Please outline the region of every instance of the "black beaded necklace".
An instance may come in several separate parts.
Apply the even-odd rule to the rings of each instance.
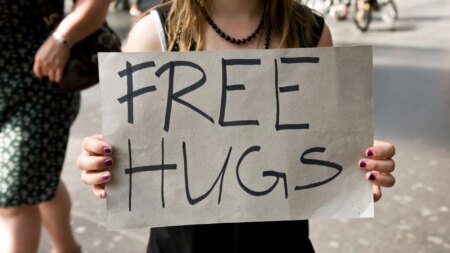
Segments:
[[[222,31],[206,12],[205,13],[206,19],[209,24],[215,31],[219,36],[231,43],[239,45],[248,43],[249,42],[255,38],[257,34],[261,31],[264,25],[264,11],[261,17],[261,19],[257,27],[254,32],[245,38],[241,39],[238,39],[234,38]],[[264,44],[264,49],[268,49],[269,48],[271,32],[271,26],[269,25],[266,30],[266,32]]]

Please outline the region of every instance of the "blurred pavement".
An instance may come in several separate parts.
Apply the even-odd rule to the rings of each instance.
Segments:
[[[450,252],[450,199],[447,195],[450,191],[450,34],[450,2],[445,0],[396,0],[399,8],[400,18],[393,32],[388,24],[378,22],[365,34],[359,33],[351,21],[338,23],[330,18],[329,22],[336,45],[354,45],[358,44],[373,45],[374,63],[374,81],[373,85],[375,137],[382,140],[388,140],[396,145],[397,150],[396,161],[397,165],[395,175],[398,181],[393,189],[385,190],[382,200],[376,204],[375,218],[364,220],[311,220],[311,237],[317,252],[387,252],[398,252],[431,253]]]
[[[372,219],[330,220],[311,220],[311,238],[318,252],[368,252],[418,252],[450,252],[450,199],[447,195],[450,189],[450,34],[450,0],[396,0],[399,8],[400,18],[394,29],[381,21],[374,23],[369,32],[363,34],[357,31],[351,20],[338,22],[328,17],[328,23],[332,31],[336,46],[351,45],[374,45],[374,117],[376,138],[396,143],[397,183],[394,188],[385,191],[381,202],[376,204],[376,217]],[[115,253],[144,253],[148,236],[148,229],[126,230],[119,232],[107,232],[104,227],[106,211],[104,201],[95,198],[88,187],[82,184],[75,161],[80,149],[80,142],[83,137],[101,132],[99,90],[98,86],[82,92],[82,105],[80,113],[72,128],[63,175],[72,197],[73,207],[73,227],[84,253],[104,252]],[[133,20],[126,12],[111,11],[108,18],[111,24],[124,38]],[[50,247],[45,235],[41,242],[39,253],[50,253]]]

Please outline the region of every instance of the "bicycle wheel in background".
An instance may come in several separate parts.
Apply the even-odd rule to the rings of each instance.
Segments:
[[[394,1],[395,0],[378,0],[379,8],[380,6],[381,17],[385,23],[394,23],[397,19],[398,21],[399,16],[397,7]]]
[[[357,0],[355,4],[354,3],[355,8],[354,12],[354,16],[353,20],[358,29],[362,31],[362,32],[366,32],[369,28],[369,26],[372,20],[372,7],[370,3],[363,0]]]

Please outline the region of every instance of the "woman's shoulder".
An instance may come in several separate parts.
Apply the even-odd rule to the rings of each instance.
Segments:
[[[323,15],[313,10],[310,11],[312,11],[315,22],[315,24],[312,28],[312,32],[313,44],[316,47],[332,47],[333,45],[333,41],[331,32],[328,26],[325,21]]]
[[[317,25],[313,26],[312,30],[313,34],[314,41],[314,45],[318,45],[323,33],[325,25],[326,25],[325,22],[324,18],[320,14],[314,13],[313,13],[315,21]]]
[[[127,42],[124,51],[129,52],[149,52],[156,51],[158,52],[163,51],[160,40],[160,36],[159,31],[157,27],[157,23],[153,15],[149,15],[151,14],[148,10],[134,25],[130,31],[128,35]]]
[[[319,45],[323,36],[324,32],[328,30],[324,17],[316,11],[311,9],[307,6],[303,4],[297,3],[294,6],[295,11],[297,14],[298,23],[299,22],[303,24],[298,26],[300,27],[299,33],[305,35],[311,39],[303,38],[304,42],[303,45],[307,45],[307,47],[314,47]]]

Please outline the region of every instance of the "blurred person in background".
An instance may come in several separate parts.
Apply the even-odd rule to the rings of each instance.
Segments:
[[[139,16],[141,13],[139,6],[139,5],[141,1],[137,0],[115,0],[115,1],[114,5],[116,9],[129,10],[130,15],[135,16]]]
[[[354,14],[357,19],[361,19],[364,12],[366,10],[372,6],[376,7],[377,9],[378,4],[377,0],[356,0],[355,4],[359,5],[354,9],[356,9],[358,13]],[[338,16],[338,19],[343,20],[345,20],[348,16],[350,12],[351,8],[352,0],[343,0],[345,7],[344,11],[343,11],[342,15]]]
[[[142,13],[141,12],[139,8],[138,3],[140,1],[136,0],[129,0],[130,11],[129,9],[129,11],[130,15],[134,16],[138,16]]]
[[[73,10],[65,17],[54,31],[49,31],[47,22],[52,23],[51,19],[44,20],[42,8],[46,8],[37,0],[0,0],[0,151],[0,253],[32,253],[37,251],[42,224],[48,234],[53,248],[52,253],[80,253],[80,245],[76,242],[70,226],[70,200],[66,187],[60,178],[70,127],[79,110],[80,97],[78,92],[62,93],[57,84],[62,78],[65,66],[70,56],[70,47],[95,31],[103,24],[110,0],[76,0]],[[53,1],[61,6],[59,15],[63,15],[64,0]]]

